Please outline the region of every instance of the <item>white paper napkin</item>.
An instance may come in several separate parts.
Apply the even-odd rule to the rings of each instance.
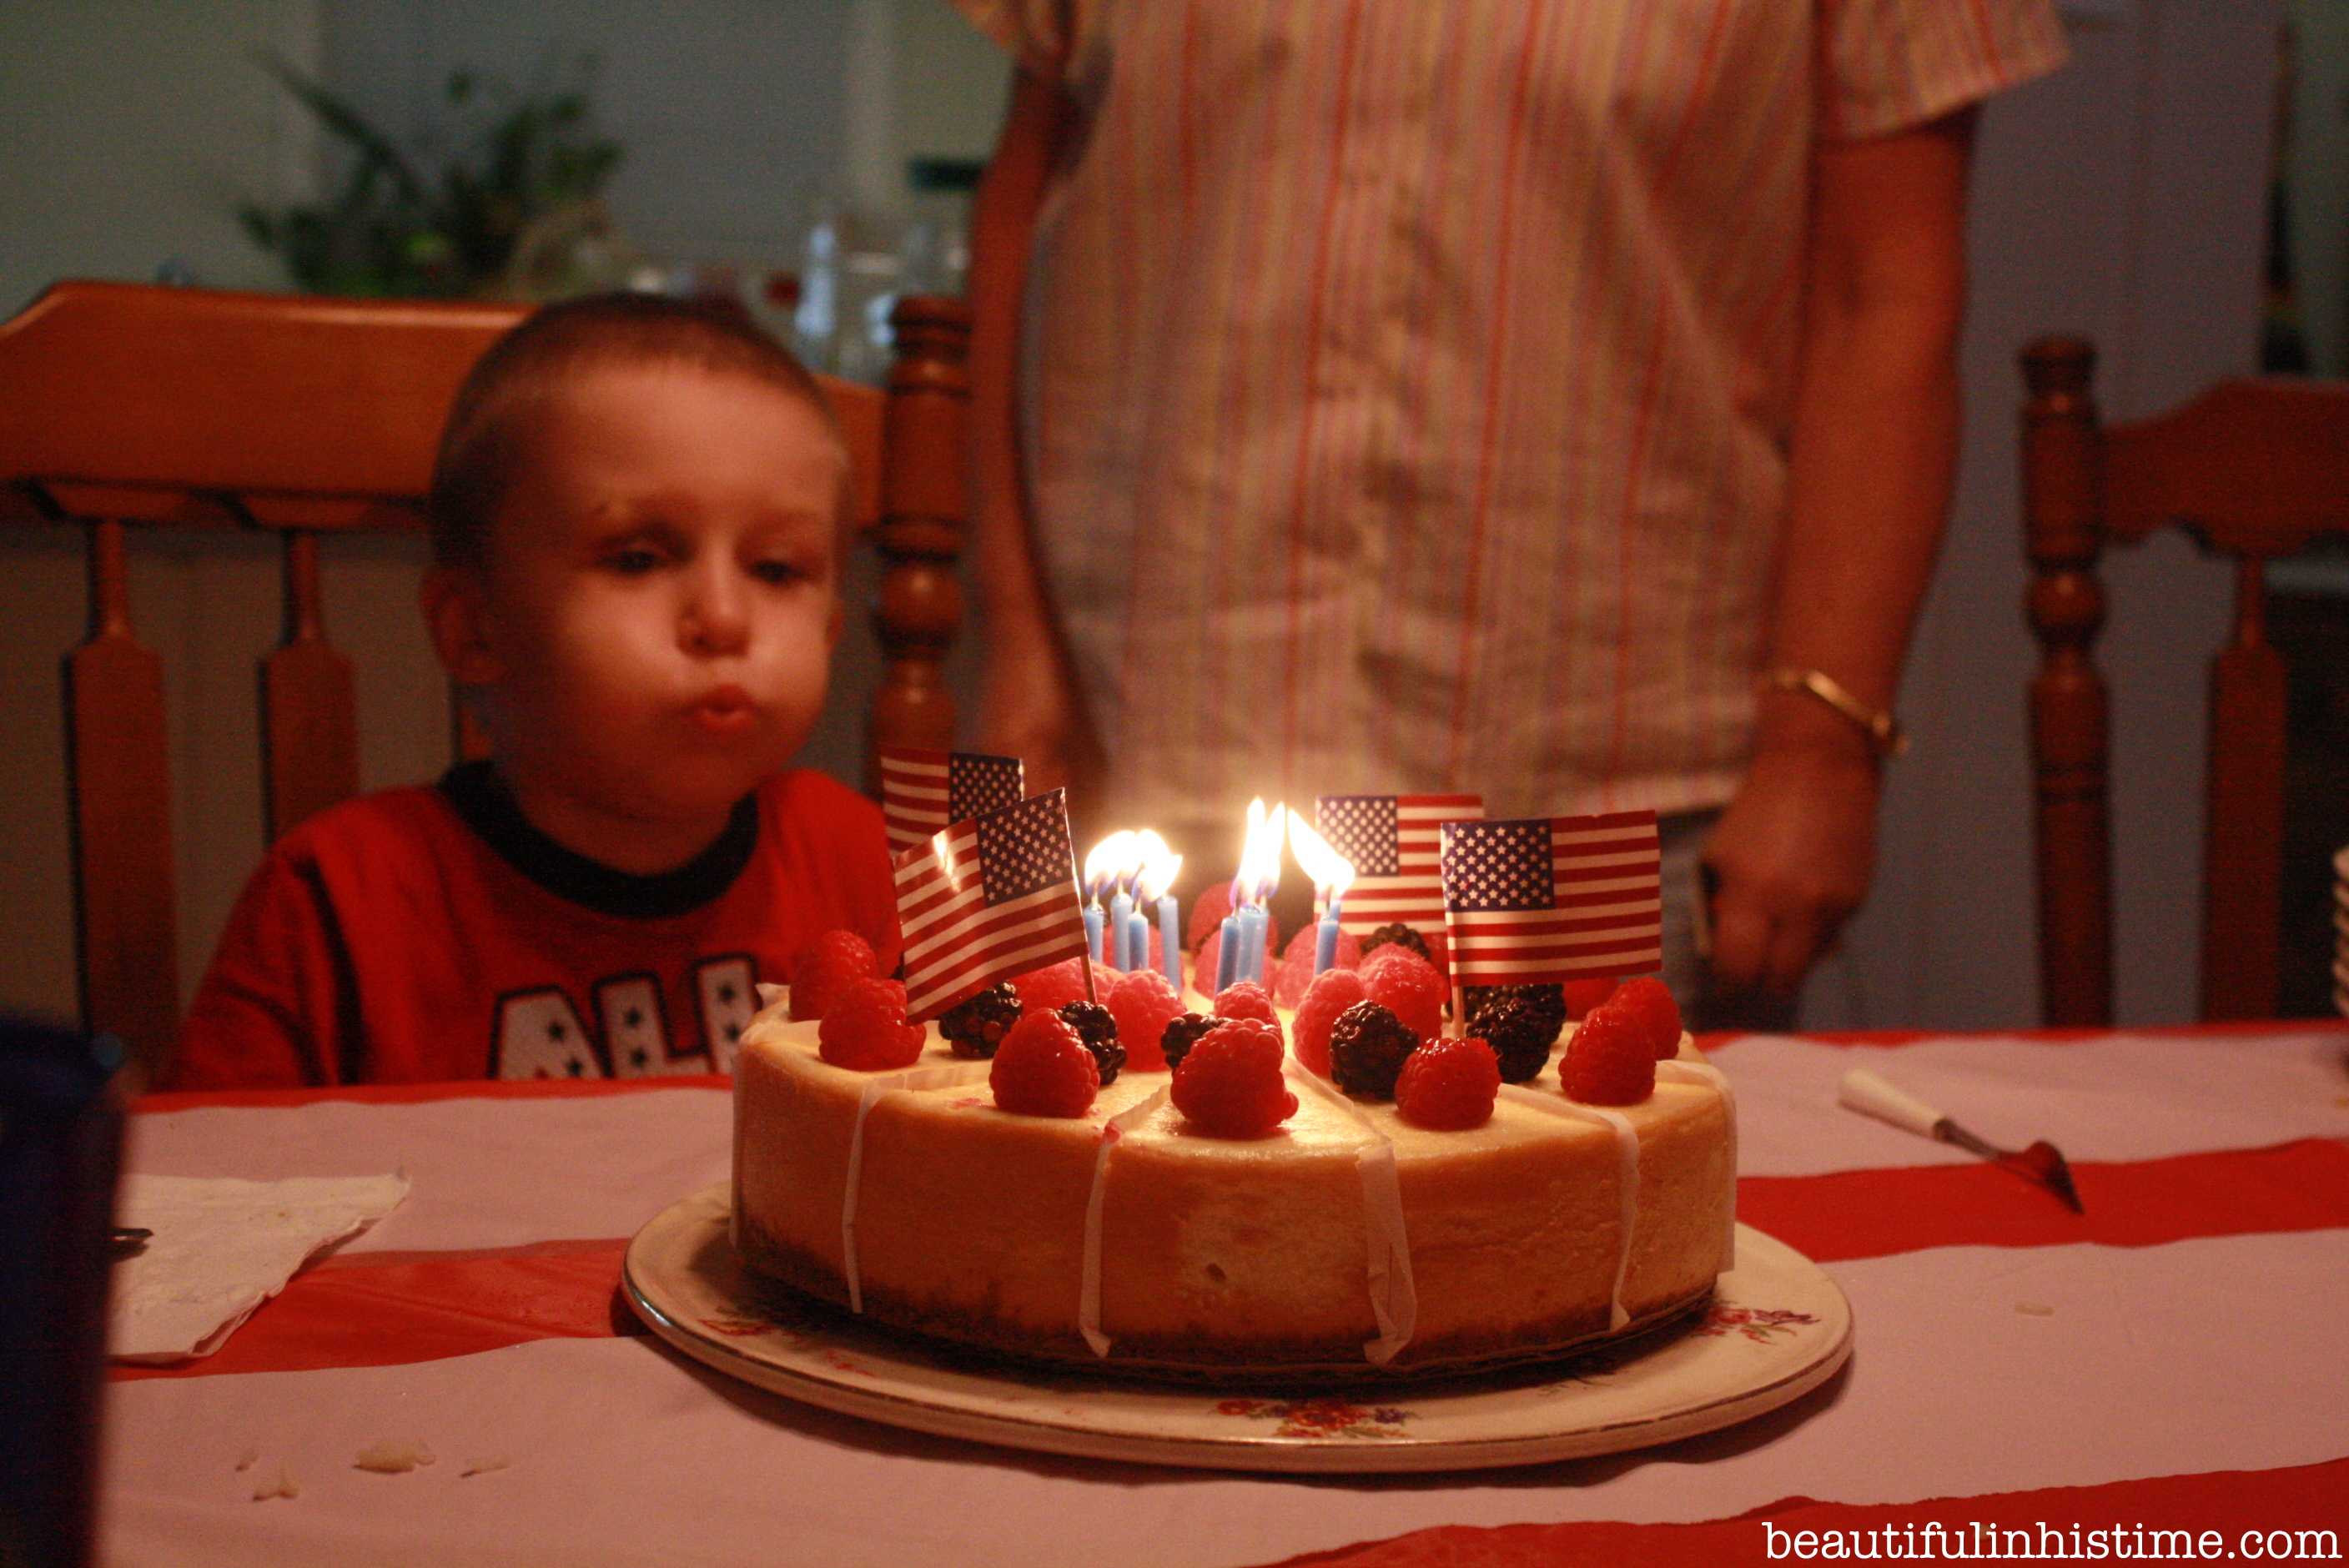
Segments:
[[[133,1175],[124,1178],[118,1205],[118,1223],[153,1232],[142,1249],[114,1267],[109,1343],[115,1360],[165,1364],[210,1355],[263,1302],[278,1293],[301,1265],[322,1250],[360,1232],[398,1207],[410,1185],[405,1174],[340,1178],[304,1177],[276,1181]]]

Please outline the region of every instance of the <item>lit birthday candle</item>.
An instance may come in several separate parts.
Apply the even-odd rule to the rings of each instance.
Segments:
[[[1141,911],[1142,900],[1137,882],[1145,861],[1147,851],[1140,833],[1128,831],[1116,836],[1123,841],[1123,851],[1117,872],[1117,891],[1111,906],[1114,933],[1112,945],[1118,954],[1116,967],[1128,972],[1147,968],[1147,922]]]
[[[1315,975],[1333,965],[1340,926],[1341,901],[1355,876],[1351,864],[1299,815],[1289,815],[1288,840],[1290,851],[1315,886],[1316,905],[1322,911],[1317,930]]]
[[[1278,887],[1281,848],[1286,836],[1286,806],[1277,805],[1267,814],[1260,800],[1252,801],[1241,872],[1244,892],[1239,911],[1241,953],[1235,977],[1262,984],[1268,915],[1267,902]]]
[[[1228,890],[1232,912],[1221,923],[1216,995],[1238,979],[1247,978],[1244,954],[1251,899],[1254,895],[1254,874],[1266,818],[1265,805],[1259,797],[1249,802],[1238,867]]]
[[[1143,904],[1154,903],[1162,946],[1162,969],[1179,996],[1183,990],[1182,956],[1176,900],[1170,891],[1182,865],[1182,856],[1172,854],[1164,841],[1154,830],[1144,830],[1136,835],[1143,851],[1143,863],[1136,880],[1137,897]],[[1138,967],[1147,961],[1147,928],[1141,936]]]
[[[1092,961],[1107,965],[1112,960],[1106,944],[1115,931],[1105,932],[1101,895],[1115,882],[1133,835],[1129,831],[1120,831],[1096,844],[1086,856],[1084,877],[1088,901],[1082,912]]]

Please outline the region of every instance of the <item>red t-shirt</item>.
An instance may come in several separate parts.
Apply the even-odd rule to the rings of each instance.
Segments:
[[[888,974],[900,954],[892,875],[878,808],[824,775],[804,769],[773,776],[742,801],[719,841],[686,867],[649,877],[615,872],[560,846],[527,822],[485,763],[456,767],[437,786],[398,789],[354,799],[312,819],[282,839],[244,888],[182,1029],[168,1081],[179,1088],[730,1071],[738,1036],[755,1010],[758,981],[788,981],[792,957],[818,934],[841,927],[864,935]]]

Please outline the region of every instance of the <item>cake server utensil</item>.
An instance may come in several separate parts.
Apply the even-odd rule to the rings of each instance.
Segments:
[[[2042,1140],[2019,1151],[2002,1150],[1969,1131],[1935,1109],[1899,1089],[1868,1068],[1847,1070],[1840,1084],[1839,1099],[1844,1106],[1924,1136],[1960,1147],[2046,1187],[2076,1213],[2085,1212],[2064,1158],[2052,1143]]]

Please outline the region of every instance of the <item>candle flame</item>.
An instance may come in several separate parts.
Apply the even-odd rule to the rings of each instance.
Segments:
[[[1125,869],[1134,861],[1133,843],[1136,836],[1132,830],[1121,830],[1098,842],[1088,853],[1083,869],[1087,895],[1097,903],[1102,892],[1129,873]]]
[[[1259,797],[1251,799],[1247,811],[1242,850],[1235,874],[1229,886],[1230,903],[1236,910],[1250,897],[1252,857],[1261,834],[1265,814],[1264,804]]]
[[[1315,885],[1318,901],[1325,904],[1341,900],[1354,879],[1355,872],[1350,862],[1299,815],[1291,813],[1288,819],[1288,844],[1301,868]]]
[[[1183,857],[1172,853],[1163,838],[1154,830],[1145,829],[1134,835],[1142,860],[1133,882],[1138,901],[1154,902],[1164,895],[1172,888],[1183,862]]]
[[[1285,805],[1276,804],[1268,814],[1259,799],[1250,804],[1247,834],[1234,890],[1235,903],[1264,903],[1278,884],[1281,848],[1287,835],[1288,814]]]

